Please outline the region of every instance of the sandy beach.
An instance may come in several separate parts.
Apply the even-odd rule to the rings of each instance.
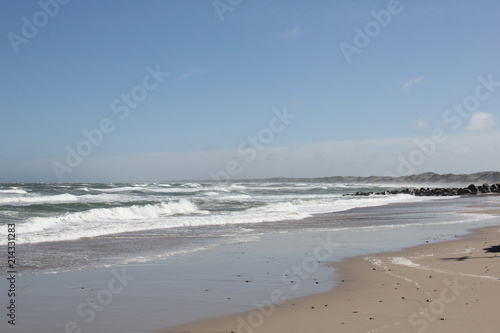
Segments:
[[[264,0],[142,1],[5,0],[0,14],[2,87],[0,97],[0,333],[429,333],[500,333],[500,120],[499,25],[500,1],[422,1],[404,0],[268,1]]]
[[[332,291],[299,299],[281,302],[279,295],[274,295],[274,303],[252,311],[217,319],[166,329],[159,332],[236,332],[240,333],[265,332],[393,332],[403,333],[418,332],[498,332],[500,320],[497,314],[500,303],[497,292],[500,286],[500,227],[489,227],[475,230],[470,234],[457,240],[415,247],[403,251],[350,258],[333,266],[340,270],[342,283]]]

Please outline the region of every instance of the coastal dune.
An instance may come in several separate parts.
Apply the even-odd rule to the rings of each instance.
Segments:
[[[278,298],[276,303],[248,312],[158,331],[163,333],[172,332],[232,332],[237,333],[270,332],[386,332],[390,333],[431,332],[498,332],[500,299],[497,294],[500,289],[500,227],[479,229],[459,240],[420,246],[393,253],[387,253],[351,258],[331,265],[339,269],[341,282],[338,287],[329,292],[280,303]]]
[[[367,177],[351,176],[337,176],[314,178],[287,178],[283,177],[263,179],[250,179],[244,181],[263,181],[290,182],[325,183],[354,184],[422,184],[447,185],[456,184],[467,185],[473,183],[479,184],[486,183],[500,183],[500,172],[496,171],[485,171],[468,174],[439,174],[432,172],[427,172],[419,174],[415,174],[404,176],[371,176]]]

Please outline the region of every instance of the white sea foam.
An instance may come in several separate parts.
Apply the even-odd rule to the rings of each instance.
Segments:
[[[290,220],[299,220],[310,216],[311,215],[299,211],[292,205],[283,204],[280,209],[276,209],[276,207],[271,207],[259,209],[249,209],[244,211],[228,212],[203,216],[181,216],[173,220],[169,224],[170,227],[183,227],[210,226],[232,224],[236,225],[243,224],[270,222]]]
[[[101,204],[103,207],[55,215],[51,213],[43,212],[37,217],[28,219],[29,215],[19,222],[21,233],[21,242],[39,242],[77,239],[83,237],[92,237],[123,232],[180,227],[212,226],[228,224],[240,225],[244,224],[303,219],[314,214],[343,211],[353,208],[378,206],[398,202],[414,202],[437,199],[402,194],[386,196],[342,196],[339,184],[307,184],[253,183],[231,184],[218,183],[202,184],[197,183],[173,184],[111,184],[94,186],[90,184],[73,186],[66,194],[44,195],[40,187],[36,187],[37,194],[32,189],[24,194],[9,194],[5,197],[0,195],[0,205],[9,206],[18,206],[40,204],[91,203]],[[183,193],[185,200],[171,201],[177,192]],[[202,209],[213,209],[214,213],[210,214]],[[197,207],[193,202],[199,202],[201,208]],[[5,190],[20,190],[17,188],[8,188]],[[109,204],[119,207],[105,207]]]
[[[67,213],[63,215],[52,217],[39,217],[31,218],[19,224],[20,235],[20,242],[40,242],[62,240],[72,240],[84,237],[92,237],[122,232],[144,230],[166,227],[173,227],[165,217],[177,215],[196,214],[208,214],[207,211],[200,210],[191,202],[187,200],[181,200],[178,202],[161,203],[156,205],[150,205],[93,209],[85,211],[73,213]]]
[[[413,262],[410,259],[402,257],[393,257],[390,259],[393,264],[398,265],[412,267],[419,267],[420,265]]]
[[[231,184],[229,187],[229,189],[234,190],[243,190],[247,189],[247,186],[244,186],[240,184]]]
[[[21,213],[17,211],[1,211],[0,214],[6,216],[12,217],[17,216],[19,216]]]
[[[217,214],[210,214],[206,211],[198,209],[196,205],[186,199],[178,202],[163,203],[151,205],[93,209],[86,211],[66,214],[54,217],[42,217],[30,218],[23,223],[19,223],[20,236],[19,243],[32,243],[52,241],[74,240],[84,237],[93,237],[133,231],[182,227],[211,226],[229,224],[243,224],[302,219],[311,215],[299,211],[295,206],[289,203],[283,203],[248,211],[228,212]]]
[[[76,203],[78,202],[83,203],[103,203],[126,202],[134,201],[138,199],[138,197],[130,195],[114,194],[99,194],[95,195],[89,194],[79,196],[65,193],[67,194],[51,195],[40,195],[32,194],[23,196],[7,197],[0,197],[0,205],[21,206],[40,204],[53,204]]]
[[[289,203],[302,212],[309,214],[315,214],[344,211],[355,208],[371,207],[384,205],[401,202],[417,202],[433,199],[426,197],[417,197],[405,194],[401,194],[386,196],[381,195],[379,196],[343,196],[339,194],[321,194],[317,195],[287,195],[251,196],[252,200],[258,201],[284,203]]]
[[[218,202],[233,201],[245,203],[245,202],[256,201],[256,199],[250,195],[246,194],[228,194],[217,192],[206,192],[202,194],[212,200],[216,200]]]
[[[337,212],[360,207],[371,207],[400,202],[414,202],[432,200],[451,200],[455,198],[418,197],[402,194],[396,195],[342,196],[343,193],[361,191],[376,191],[387,186],[318,183],[312,184],[270,183],[170,183],[72,184],[64,187],[48,184],[31,184],[0,187],[0,215],[7,221],[15,221],[20,244],[66,241],[97,237],[103,237],[95,243],[108,243],[112,246],[123,238],[142,238],[157,235],[164,237],[192,234],[204,240],[199,242],[190,237],[176,240],[180,244],[180,248],[167,246],[164,254],[137,247],[134,254],[113,255],[113,259],[100,262],[113,265],[123,259],[139,262],[170,255],[178,250],[189,250],[200,245],[203,250],[205,237],[223,237],[216,240],[217,244],[266,235],[270,229],[278,233],[286,233],[299,227],[308,230],[308,223],[290,223],[291,220],[300,220],[319,213]],[[415,230],[438,230],[446,235],[452,229],[468,228],[469,224],[460,226],[469,221],[471,226],[488,223],[477,222],[488,217],[476,214],[461,214],[429,216],[424,210],[423,219],[415,219],[413,214],[391,217],[384,221],[354,220],[350,223],[342,223],[334,218],[330,221],[311,220],[314,231],[334,234],[345,233],[355,243],[360,239],[376,238],[380,235],[407,235],[408,240],[397,237],[399,244],[415,242]],[[412,264],[396,258],[391,264],[407,265]],[[0,238],[6,239],[7,229],[0,228]],[[27,209],[21,206],[45,204]],[[64,214],[59,211],[65,206],[69,211]],[[64,246],[50,245],[63,250]],[[132,241],[136,246],[142,240]],[[56,266],[60,257],[55,255]]]
[[[93,189],[93,190],[101,192],[111,193],[122,192],[127,192],[139,190],[142,190],[143,187],[136,186],[132,187],[131,186],[127,186],[125,187],[121,187],[102,189]]]
[[[206,192],[203,194],[210,197],[219,196],[221,195],[221,193],[213,191],[207,191],[209,192]]]
[[[192,188],[200,188],[204,187],[200,184],[196,183],[184,183],[186,184],[182,184],[181,187]]]
[[[134,186],[130,186],[107,188],[100,188],[92,189],[95,191],[109,193],[130,192],[134,191],[138,192],[151,193],[192,193],[210,191],[231,192],[231,190],[235,190],[237,188],[223,187],[205,187],[199,184],[195,183],[189,183],[187,184],[183,184],[179,186],[174,186],[167,184],[153,184],[141,186],[138,185]]]
[[[207,189],[201,188],[188,188],[170,187],[166,187],[164,188],[146,188],[142,190],[143,192],[148,193],[146,192],[155,193],[167,193],[165,194],[172,193],[194,193],[204,191],[208,190]]]
[[[62,194],[58,195],[54,195],[42,196],[37,195],[0,198],[0,204],[5,205],[27,205],[49,203],[74,202],[78,202],[78,197],[74,195],[70,194]]]
[[[33,218],[32,221],[36,224],[45,220],[60,222],[87,222],[107,220],[132,220],[148,218],[155,218],[166,215],[170,215],[196,213],[205,213],[205,211],[201,211],[192,203],[186,200],[182,200],[178,202],[167,203],[163,202],[156,205],[132,206],[126,207],[100,208],[74,213],[68,213],[59,217],[41,218]]]
[[[12,188],[10,189],[6,189],[0,190],[0,194],[27,194],[28,192],[24,190],[16,188]]]

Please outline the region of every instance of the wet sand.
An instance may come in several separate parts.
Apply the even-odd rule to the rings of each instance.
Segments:
[[[278,294],[260,309],[216,319],[165,329],[158,332],[236,332],[240,333],[261,332],[393,332],[401,333],[420,332],[497,332],[500,322],[498,311],[500,304],[500,231],[500,227],[490,227],[477,230],[459,240],[420,246],[397,252],[351,258],[332,265],[340,270],[341,282],[339,286],[330,292],[282,302]]]

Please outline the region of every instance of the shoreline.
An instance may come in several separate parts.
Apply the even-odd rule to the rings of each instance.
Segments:
[[[341,283],[328,292],[280,302],[279,295],[275,295],[275,301],[255,310],[155,331],[159,333],[176,332],[227,332],[242,333],[265,332],[432,332],[470,332],[478,329],[482,332],[495,332],[500,322],[496,314],[498,303],[492,291],[500,287],[499,249],[500,245],[500,226],[472,229],[470,233],[455,240],[417,246],[400,251],[353,257],[328,265],[339,270],[337,276]]]
[[[303,310],[318,310],[335,309],[326,299],[322,309],[315,304],[297,307],[304,299],[327,296],[334,286],[343,287],[339,271],[344,260],[358,256],[400,250],[429,242],[434,244],[452,239],[477,227],[498,226],[498,218],[488,214],[470,218],[466,212],[499,208],[500,201],[493,197],[487,200],[472,197],[458,200],[441,200],[360,208],[315,217],[299,221],[286,221],[287,231],[283,233],[272,223],[260,225],[262,234],[254,241],[221,244],[211,249],[181,255],[158,261],[53,274],[22,275],[18,281],[20,314],[24,313],[16,328],[26,331],[41,329],[71,333],[71,324],[88,332],[238,332],[238,317],[254,313],[249,322],[254,323],[262,314],[265,324],[278,316],[287,322],[290,314],[292,318],[303,316],[305,321],[317,314]],[[214,323],[221,318],[232,318],[227,329],[211,329],[206,320]],[[266,332],[260,325],[240,328],[240,333]],[[307,275],[303,276],[294,270],[295,265],[308,265]],[[268,316],[256,309],[255,300],[273,313]],[[116,290],[117,275],[123,277],[124,285]],[[321,332],[321,328],[303,328],[300,332]],[[269,331],[293,331],[293,328],[278,328]],[[6,284],[0,284],[0,293],[6,293]],[[203,325],[192,329],[193,323]],[[324,321],[320,315],[317,322]],[[50,306],[45,305],[49,298]],[[5,323],[0,323],[1,330]]]

